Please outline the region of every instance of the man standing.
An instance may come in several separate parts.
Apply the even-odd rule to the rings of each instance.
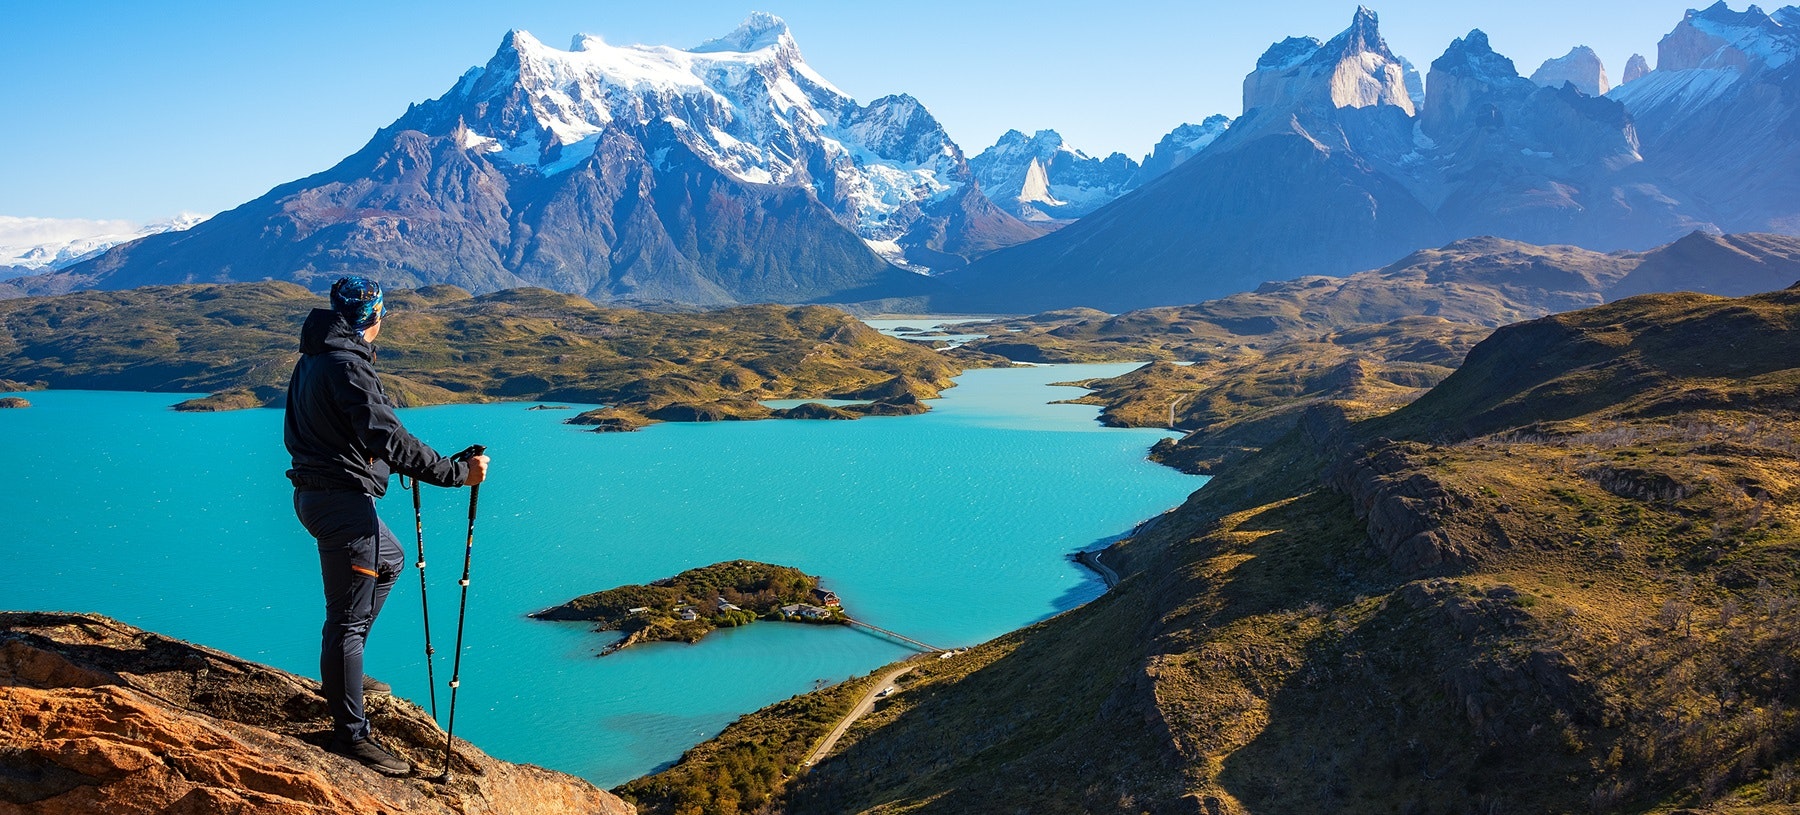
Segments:
[[[326,618],[322,633],[320,669],[323,691],[335,724],[329,750],[352,758],[386,775],[406,775],[412,766],[375,744],[364,710],[364,689],[383,689],[362,675],[363,655],[367,635],[404,563],[399,542],[378,517],[375,501],[385,494],[390,474],[396,472],[442,487],[478,485],[485,477],[489,458],[475,455],[466,461],[445,458],[403,428],[375,373],[373,343],[380,331],[384,308],[380,284],[362,276],[339,278],[330,290],[331,309],[313,309],[301,329],[301,353],[287,390],[284,438],[294,466],[286,474],[295,486],[294,511],[317,542],[324,587]]]

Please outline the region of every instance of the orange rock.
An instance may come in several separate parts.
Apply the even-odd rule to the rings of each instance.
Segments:
[[[422,769],[411,778],[390,779],[321,749],[331,729],[316,682],[202,647],[152,634],[97,615],[0,613],[0,753],[8,766],[0,779],[0,815],[175,814],[325,815],[329,813],[505,813],[611,815],[634,812],[628,804],[580,779],[541,768],[498,761],[459,740],[454,755],[456,775],[449,785],[419,775],[437,774],[444,735],[427,714],[407,701],[373,696],[368,709],[377,732],[389,748]]]

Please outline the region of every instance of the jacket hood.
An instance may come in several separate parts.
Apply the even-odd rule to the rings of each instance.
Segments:
[[[329,309],[313,309],[302,326],[300,349],[303,354],[311,355],[337,351],[347,351],[358,354],[366,359],[373,359],[373,349],[339,312]]]

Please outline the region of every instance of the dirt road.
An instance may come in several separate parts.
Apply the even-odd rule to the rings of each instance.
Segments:
[[[828,755],[842,736],[853,723],[871,710],[880,691],[893,685],[897,678],[912,670],[914,666],[909,664],[891,669],[881,676],[871,687],[844,718],[840,721],[800,766],[809,767],[824,759]]]

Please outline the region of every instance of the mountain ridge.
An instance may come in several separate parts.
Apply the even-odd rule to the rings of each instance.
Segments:
[[[1483,233],[1540,244],[1572,244],[1602,251],[1646,249],[1693,231],[1800,232],[1779,192],[1800,169],[1800,139],[1770,133],[1770,124],[1790,118],[1789,89],[1788,30],[1763,12],[1721,12],[1722,4],[1684,19],[1664,45],[1671,68],[1692,60],[1696,67],[1671,81],[1651,72],[1598,97],[1563,82],[1545,88],[1522,76],[1478,28],[1451,43],[1431,65],[1421,100],[1413,101],[1409,69],[1381,38],[1376,15],[1364,8],[1330,41],[1294,36],[1270,46],[1244,81],[1245,113],[1198,157],[1051,235],[997,252],[945,278],[950,288],[933,302],[956,311],[1035,311],[1082,306],[1114,311],[1203,300],[1306,274],[1341,274],[1388,263],[1418,248]],[[1677,109],[1679,99],[1716,100],[1703,94],[1707,61],[1775,66],[1747,76],[1742,94],[1716,98],[1729,108]],[[1710,130],[1720,113],[1732,116],[1732,135],[1723,139]],[[1691,56],[1691,39],[1713,49]]]

